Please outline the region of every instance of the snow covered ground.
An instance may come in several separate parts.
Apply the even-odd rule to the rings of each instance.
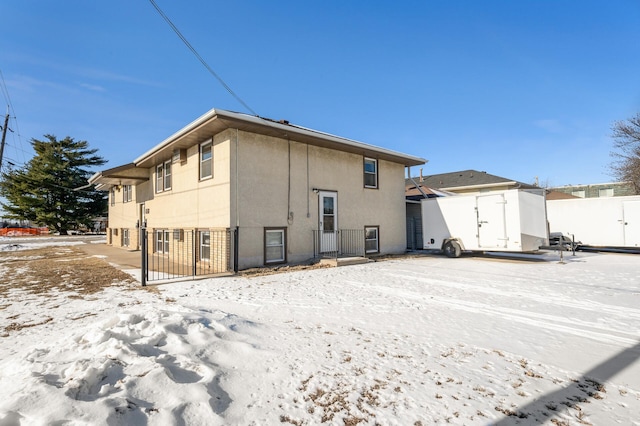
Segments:
[[[563,264],[555,252],[539,261],[473,257],[454,259],[434,256],[414,257],[339,268],[318,269],[259,276],[240,276],[174,283],[146,290],[132,284],[108,287],[102,292],[80,297],[67,292],[34,294],[15,289],[0,302],[0,330],[18,316],[34,325],[6,332],[0,339],[0,425],[265,425],[282,424],[483,425],[487,424],[558,425],[640,425],[640,256],[586,253],[566,257]]]

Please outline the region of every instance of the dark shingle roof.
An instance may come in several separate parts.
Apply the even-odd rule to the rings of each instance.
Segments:
[[[419,177],[412,178],[420,184],[431,188],[444,189],[448,188],[467,187],[479,185],[502,184],[513,182],[523,188],[535,188],[535,186],[512,180],[487,173],[483,171],[468,170],[423,176],[422,182],[419,182]],[[412,185],[411,180],[407,179],[406,182],[407,185]]]

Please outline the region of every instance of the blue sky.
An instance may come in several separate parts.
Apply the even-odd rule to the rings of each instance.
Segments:
[[[612,123],[640,113],[640,3],[636,0],[588,1],[352,1],[186,1],[155,0],[215,72],[258,114],[425,158],[424,175],[469,169],[481,170],[519,181],[553,186],[614,181],[609,172]],[[2,116],[10,96],[12,118],[4,157],[18,165],[31,159],[30,139],[48,134],[88,141],[108,161],[107,168],[127,163],[213,107],[249,113],[195,58],[147,0],[66,1],[23,0],[0,2],[0,67],[6,88],[0,99]]]

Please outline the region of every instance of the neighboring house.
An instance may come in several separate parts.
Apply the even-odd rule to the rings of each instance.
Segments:
[[[414,182],[421,186],[434,189],[461,194],[471,194],[498,190],[519,189],[530,189],[537,188],[537,186],[524,183],[489,174],[483,171],[469,170],[460,171],[433,175],[423,176],[411,179],[406,179],[405,184],[405,191],[408,193],[416,189]]]
[[[152,239],[148,251],[168,253],[175,242],[182,242],[185,234],[196,232],[192,254],[204,263],[214,258],[216,231],[233,232],[233,242],[227,241],[218,244],[220,251],[233,253],[235,269],[305,261],[324,252],[340,253],[347,244],[359,244],[361,254],[394,253],[404,252],[406,246],[404,182],[405,168],[425,163],[424,159],[289,124],[214,108],[128,164],[97,173],[88,180],[100,189],[109,191],[109,226],[107,230],[107,243],[118,247],[139,248],[139,231],[144,224]],[[340,239],[347,235],[356,242],[344,243]]]
[[[572,199],[579,198],[575,196],[567,193],[561,192],[551,189],[546,189],[546,201],[555,200],[568,199]]]
[[[590,198],[637,195],[633,185],[631,182],[612,182],[610,183],[606,183],[583,185],[571,185],[549,188],[550,190],[572,195],[575,197],[584,198]]]

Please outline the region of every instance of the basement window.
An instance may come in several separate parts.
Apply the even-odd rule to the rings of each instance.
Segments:
[[[168,230],[155,230],[155,244],[156,242],[155,248],[157,253],[162,253],[166,254],[169,253],[169,249],[170,233]]]
[[[209,262],[211,257],[211,238],[210,231],[199,231],[199,260],[205,262]]]
[[[286,228],[265,228],[264,233],[264,263],[267,264],[286,263]]]
[[[379,226],[366,226],[365,229],[365,253],[369,254],[374,253],[379,253]]]

